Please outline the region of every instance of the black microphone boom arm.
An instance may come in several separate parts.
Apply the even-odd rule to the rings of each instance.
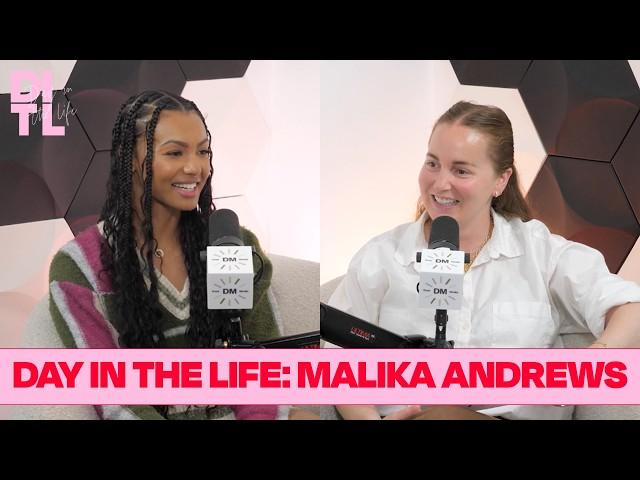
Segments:
[[[321,302],[320,307],[320,336],[326,341],[344,348],[453,348],[453,341],[449,341],[444,344],[433,339],[420,335],[413,335],[401,336]]]

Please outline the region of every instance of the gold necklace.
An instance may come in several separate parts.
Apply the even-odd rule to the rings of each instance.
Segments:
[[[466,274],[482,249],[490,239],[493,231],[494,225],[493,218],[490,214],[490,228],[488,234],[486,238],[479,248],[474,251],[470,253],[470,257],[469,262],[464,264],[464,270]]]

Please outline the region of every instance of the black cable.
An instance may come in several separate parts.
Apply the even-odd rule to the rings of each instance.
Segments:
[[[260,262],[260,266],[258,270],[258,271],[254,277],[254,285],[255,285],[259,282],[262,277],[264,269],[264,262],[262,258],[256,251],[252,249],[252,254],[258,258]]]

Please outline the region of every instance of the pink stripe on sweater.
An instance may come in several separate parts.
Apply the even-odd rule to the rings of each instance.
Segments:
[[[278,409],[278,405],[240,405],[231,407],[235,414],[236,420],[275,420],[277,417]]]
[[[86,288],[70,282],[60,282],[59,286],[64,295],[64,300],[72,318],[67,320],[75,323],[79,329],[86,344],[87,348],[118,348],[118,347],[107,324],[107,321],[98,310],[94,307],[94,294]]]

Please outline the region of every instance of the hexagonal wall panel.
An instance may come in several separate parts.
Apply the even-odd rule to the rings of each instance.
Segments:
[[[112,61],[98,60],[78,60],[69,78],[66,87],[71,90],[68,95],[78,112],[79,117],[97,151],[111,149],[111,134],[118,110],[128,97],[147,89],[160,89],[179,94],[185,85],[185,78],[176,60],[124,60]]]
[[[42,136],[42,121],[35,115],[30,116],[30,136],[18,136],[18,115],[8,113],[0,117],[0,140],[3,145],[3,153],[0,157],[0,203],[3,207],[0,211],[0,226],[62,217],[66,212],[94,151],[76,116],[70,114],[67,118],[70,124],[66,125],[65,116],[58,120],[58,113],[65,111],[69,102],[60,92],[56,92],[53,101],[53,126],[65,125],[65,136]],[[9,112],[10,95],[0,95],[0,111]],[[38,98],[35,103],[40,106],[42,102]]]
[[[640,108],[640,90],[628,62],[624,61],[533,61],[522,81],[519,90],[548,154],[610,162]]]
[[[612,162],[612,165],[620,181],[623,190],[628,198],[637,220],[640,222],[640,121],[637,116],[635,121],[619,149],[616,153]]]
[[[617,273],[640,234],[640,227],[619,184],[611,164],[583,160],[550,156],[543,166],[528,194],[527,200],[532,209],[534,216],[544,222],[552,232],[571,240],[586,244],[602,252],[611,271]]]
[[[614,169],[617,173],[627,197],[630,202],[638,221],[640,221],[640,190],[638,186],[640,185],[640,180],[633,181],[634,178],[638,178],[637,170],[638,160],[638,152],[640,152],[640,148],[637,143],[638,135],[637,131],[638,127],[638,118],[637,116],[635,122],[618,152],[612,162]],[[640,238],[632,250],[627,257],[619,272],[623,278],[640,283]],[[637,83],[640,85],[640,60],[628,60]],[[635,161],[630,159],[635,148]],[[627,142],[634,144],[633,148],[627,146]],[[628,159],[626,158],[627,152],[630,154]]]
[[[178,60],[187,81],[205,80],[242,77],[245,73],[250,63],[250,60]]]
[[[531,60],[452,60],[451,64],[460,83],[464,85],[484,86],[489,87],[514,88],[518,87],[531,63]]]

